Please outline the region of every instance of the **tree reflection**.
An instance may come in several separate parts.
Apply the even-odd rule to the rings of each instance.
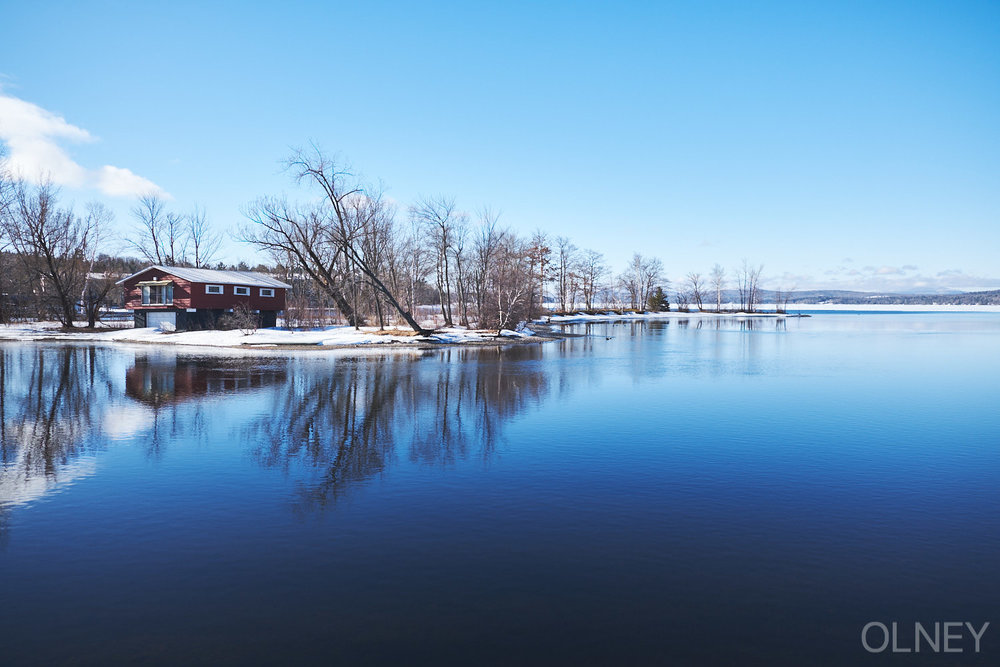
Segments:
[[[108,353],[95,348],[37,346],[32,348],[0,347],[0,533],[4,522],[3,509],[39,498],[54,487],[93,472],[93,462],[88,456],[101,446],[90,436],[99,428],[101,405],[113,390],[104,358]]]
[[[316,473],[299,489],[302,508],[323,507],[336,500],[348,487],[382,474],[400,454],[419,464],[448,465],[475,455],[489,461],[502,439],[502,424],[547,393],[548,379],[535,362],[541,358],[541,347],[532,345],[507,348],[448,349],[416,359],[392,355],[341,362],[328,372],[300,368],[282,388],[271,414],[256,419],[242,432],[242,440],[255,443],[254,456],[262,465],[287,469],[301,465]]]
[[[400,459],[419,465],[449,466],[471,458],[489,462],[503,441],[504,425],[528,406],[542,401],[557,373],[543,371],[543,346],[454,348],[422,352],[419,357],[397,354],[330,360],[313,357],[277,357],[188,356],[155,350],[135,352],[134,361],[117,349],[62,346],[0,346],[0,534],[3,530],[3,508],[37,499],[56,486],[94,471],[94,454],[116,439],[144,443],[149,456],[159,456],[166,443],[209,439],[228,429],[262,466],[292,470],[301,477],[301,508],[321,507],[336,500],[350,487],[381,475]],[[263,392],[251,411],[239,412],[236,426],[211,418],[220,401],[250,391]]]

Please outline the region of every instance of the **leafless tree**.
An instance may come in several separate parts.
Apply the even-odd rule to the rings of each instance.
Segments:
[[[46,181],[36,187],[19,180],[14,185],[13,209],[2,220],[5,234],[10,241],[27,276],[34,281],[43,306],[53,313],[66,328],[73,328],[77,300],[85,287],[88,270],[105,227],[109,221],[100,207],[92,207],[83,218],[77,217],[72,210],[58,208],[57,189]]]
[[[740,298],[740,309],[745,312],[754,312],[759,301],[759,284],[761,273],[763,269],[762,264],[755,267],[751,265],[747,259],[743,259],[741,265],[736,271],[737,277],[737,286]]]
[[[712,286],[716,294],[716,312],[721,312],[722,292],[725,287],[726,277],[725,269],[720,264],[715,264],[713,267],[710,278]]]
[[[545,297],[546,285],[552,280],[552,251],[547,235],[541,230],[537,230],[532,234],[526,249],[526,258],[530,280],[528,299],[528,318],[534,318],[542,311]]]
[[[196,269],[210,265],[220,249],[222,237],[213,230],[208,222],[206,213],[204,208],[196,206],[192,212],[187,216],[187,234],[193,254],[193,263]]]
[[[775,291],[775,307],[777,313],[787,313],[787,304],[791,294],[796,289],[793,285],[792,289],[786,290],[782,287],[778,287]]]
[[[691,297],[699,311],[703,309],[703,289],[704,287],[701,275],[693,272],[687,274],[688,291],[689,291]]]
[[[12,269],[7,267],[8,259],[6,252],[9,247],[9,240],[6,236],[5,230],[7,217],[11,212],[14,199],[14,182],[9,172],[7,160],[7,148],[0,143],[0,324],[8,322],[11,314],[7,296],[10,292],[9,285],[10,277],[13,273]]]
[[[451,252],[455,268],[455,286],[459,302],[460,314],[460,323],[464,326],[469,327],[468,307],[469,295],[468,275],[469,253],[468,245],[469,231],[468,216],[462,213],[455,216],[455,222],[452,233]]]
[[[581,262],[581,285],[586,309],[591,311],[594,307],[595,295],[596,295],[603,277],[607,273],[607,268],[603,261],[603,254],[592,250],[585,250]]]
[[[683,312],[689,312],[690,308],[691,296],[690,292],[684,289],[678,289],[676,292],[676,298],[678,311]]]
[[[436,275],[442,316],[445,326],[451,326],[453,322],[451,307],[452,301],[450,273],[451,253],[457,219],[458,215],[454,199],[439,196],[437,197],[424,198],[410,209],[411,218],[418,222],[427,226],[431,231],[431,242],[436,254]]]
[[[491,273],[505,235],[498,227],[499,214],[488,207],[483,207],[479,213],[479,221],[477,233],[474,240],[474,266],[472,272],[473,297],[475,302],[477,323],[480,327],[486,326],[492,307],[489,292],[492,277]]]
[[[267,252],[292,258],[302,270],[328,293],[351,324],[358,326],[362,321],[358,311],[362,288],[371,290],[376,300],[383,300],[415,331],[422,334],[428,333],[403,306],[392,291],[381,253],[393,244],[383,238],[375,237],[397,234],[392,211],[378,188],[365,189],[353,175],[315,147],[312,152],[295,151],[286,166],[299,183],[304,181],[319,188],[323,198],[321,203],[301,208],[290,205],[284,199],[264,198],[250,205],[245,213],[251,223],[240,232],[244,240]]]
[[[528,270],[531,264],[525,260],[530,249],[512,234],[505,233],[499,246],[491,271],[491,289],[497,306],[496,311],[491,317],[499,334],[501,330],[510,328],[523,318],[528,317],[528,298],[532,288],[533,277]]]
[[[555,264],[557,295],[561,312],[565,313],[574,305],[572,295],[574,288],[577,258],[577,249],[567,237],[556,237],[556,253]]]
[[[244,212],[251,224],[243,227],[240,238],[275,257],[286,257],[327,294],[349,323],[355,326],[365,323],[355,311],[350,298],[350,288],[344,267],[343,253],[329,238],[326,217],[319,207],[298,207],[281,198],[264,197],[250,204]]]
[[[641,273],[642,257],[638,254],[634,254],[632,261],[626,270],[620,274],[618,279],[620,286],[628,296],[630,306],[633,310],[637,310],[642,289],[641,284]]]
[[[9,170],[6,147],[0,143],[0,220],[3,220],[11,209],[15,198],[15,182]],[[4,244],[3,228],[0,226],[0,250],[4,249]]]
[[[141,197],[131,211],[132,216],[136,223],[135,233],[127,239],[127,244],[138,252],[149,262],[158,265],[167,265],[172,266],[185,263],[185,258],[188,240],[188,231],[185,225],[185,218],[167,210],[163,199],[155,194],[148,194]]]
[[[637,310],[644,307],[655,286],[660,285],[667,286],[669,282],[662,279],[663,266],[660,260],[656,258],[645,258],[640,253],[635,253],[627,270],[620,278],[621,284],[628,294],[631,302],[631,307]]]
[[[96,250],[104,240],[104,236],[110,231],[115,215],[101,203],[90,203],[87,208],[87,218],[93,222],[94,236],[91,244],[92,250],[88,259],[88,264],[80,300],[89,328],[94,328],[99,317],[100,311],[105,305],[111,292],[115,287],[116,281],[122,271],[110,271],[106,269],[102,271],[95,271],[95,265],[97,258]]]

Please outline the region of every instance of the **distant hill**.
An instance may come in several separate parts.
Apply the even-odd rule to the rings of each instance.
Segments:
[[[831,304],[922,305],[1000,305],[1000,290],[972,292],[953,292],[940,294],[884,293],[874,293],[840,290],[804,290],[793,292],[788,299],[788,304]],[[763,291],[761,301],[765,303],[774,303],[775,291]],[[734,291],[728,291],[732,293],[728,300],[738,300],[738,294]]]

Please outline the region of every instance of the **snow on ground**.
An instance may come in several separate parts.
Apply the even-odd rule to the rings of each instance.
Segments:
[[[417,336],[404,332],[381,332],[375,327],[363,327],[357,330],[349,326],[336,326],[304,330],[260,329],[247,336],[239,330],[224,331],[212,330],[169,333],[153,328],[110,329],[96,332],[63,332],[55,322],[43,322],[6,325],[0,325],[0,340],[54,340],[76,342],[152,343],[217,347],[317,346],[346,346],[391,344],[406,345],[445,343],[454,344],[497,341],[496,332],[458,328],[439,329],[429,336]],[[500,339],[513,340],[525,338],[534,334],[529,330],[523,329],[518,331],[504,330],[500,332]]]

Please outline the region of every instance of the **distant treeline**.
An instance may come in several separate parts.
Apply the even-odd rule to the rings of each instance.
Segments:
[[[787,304],[833,304],[856,305],[872,304],[879,305],[1000,305],[1000,290],[983,291],[953,294],[895,294],[856,292],[851,291],[812,290],[791,293],[787,298]],[[772,302],[774,293],[765,291],[762,295],[763,302]]]

